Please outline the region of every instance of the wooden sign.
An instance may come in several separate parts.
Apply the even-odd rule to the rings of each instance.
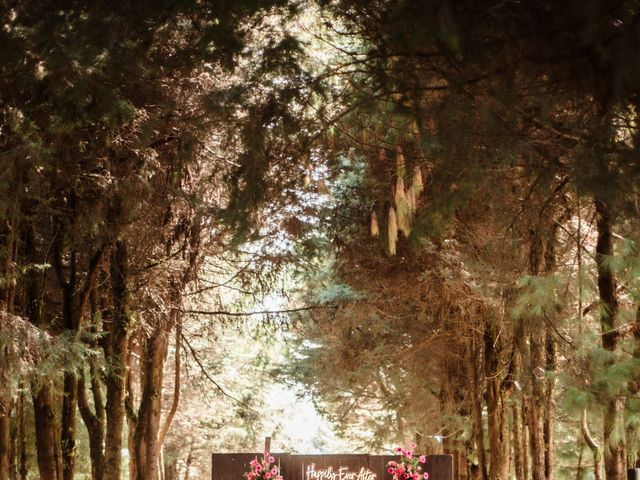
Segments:
[[[391,460],[398,460],[397,456],[389,455],[347,454],[297,455],[282,453],[272,453],[285,480],[392,480],[392,476],[387,471],[387,463]],[[212,454],[212,480],[243,480],[243,475],[249,471],[249,462],[256,456],[261,459],[262,453],[232,453],[228,454]],[[429,480],[453,480],[453,461],[451,455],[427,455],[424,469],[429,475]]]

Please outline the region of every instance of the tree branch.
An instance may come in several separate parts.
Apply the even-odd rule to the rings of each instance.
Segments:
[[[180,396],[181,375],[180,377],[181,361],[180,350],[181,344],[180,340],[182,336],[182,324],[180,318],[176,323],[175,350],[175,366],[174,389],[174,393],[171,408],[159,433],[157,447],[159,450],[163,446],[165,439],[178,408]]]
[[[191,354],[205,376],[223,395],[238,403],[251,411],[255,411],[255,410],[240,400],[229,394],[211,377],[202,363],[197,354],[195,350],[185,336],[181,335],[182,339],[184,343],[188,348]]]
[[[278,310],[266,310],[243,312],[233,312],[221,310],[182,310],[182,313],[201,315],[222,315],[238,317],[260,315],[274,315],[288,313],[292,313],[320,309],[338,308],[337,305],[314,305],[302,307]]]

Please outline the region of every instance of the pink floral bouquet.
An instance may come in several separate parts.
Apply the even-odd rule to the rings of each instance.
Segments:
[[[262,461],[258,460],[257,455],[250,463],[250,471],[244,475],[249,480],[283,480],[283,478],[280,474],[279,469],[275,463],[275,458],[267,451],[265,450]]]
[[[398,453],[400,457],[398,461],[392,461],[388,462],[388,467],[387,471],[393,476],[393,480],[428,480],[429,474],[423,471],[422,465],[424,465],[426,461],[425,455],[415,456],[412,451],[416,448],[416,444],[412,443],[410,447],[412,450],[406,450],[401,447],[395,449]]]

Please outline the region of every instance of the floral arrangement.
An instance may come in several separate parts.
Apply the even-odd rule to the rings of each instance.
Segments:
[[[398,461],[392,461],[388,462],[388,467],[387,471],[393,476],[393,480],[428,480],[429,474],[423,471],[422,465],[426,463],[426,455],[414,456],[412,451],[416,448],[416,444],[412,443],[410,447],[411,450],[406,450],[401,447],[397,447],[395,450],[400,457]]]
[[[262,462],[258,460],[257,455],[250,463],[250,471],[244,475],[249,480],[283,480],[283,478],[280,474],[279,469],[275,463],[275,459],[268,451],[264,451]]]

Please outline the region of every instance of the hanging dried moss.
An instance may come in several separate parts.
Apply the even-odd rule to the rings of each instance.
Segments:
[[[409,189],[406,193],[406,198],[409,209],[412,213],[414,213],[416,209],[416,194],[415,194],[413,189]]]
[[[376,212],[372,212],[371,219],[370,231],[372,237],[377,238],[379,235],[379,227]]]
[[[403,179],[400,175],[397,179],[396,184],[394,197],[396,209],[399,209],[403,205],[407,203],[407,199],[406,196],[404,183]]]
[[[416,166],[414,169],[414,172],[412,180],[411,189],[415,194],[416,196],[423,192],[424,186],[422,175],[420,167]]]
[[[396,148],[396,172],[399,178],[400,177],[404,177],[405,173],[405,159],[402,148],[399,144]]]
[[[396,213],[393,207],[390,207],[388,217],[388,242],[389,254],[393,256],[396,254],[396,246],[398,234],[398,226],[397,222]]]

